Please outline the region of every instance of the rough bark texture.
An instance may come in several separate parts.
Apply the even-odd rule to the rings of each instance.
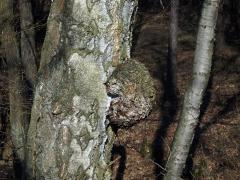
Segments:
[[[217,20],[218,8],[220,0],[205,0],[202,13],[197,40],[197,44],[195,56],[194,61],[193,74],[193,78],[191,83],[185,95],[184,104],[181,117],[174,139],[172,147],[170,156],[166,166],[167,170],[167,173],[164,178],[165,180],[169,179],[170,180],[180,179],[192,141],[194,135],[194,131],[197,125],[200,112],[200,107],[204,93],[208,83],[209,76],[210,76],[212,57],[214,43],[215,29],[216,24]]]
[[[153,106],[156,94],[154,87],[153,80],[150,75],[150,74],[146,68],[143,64],[132,59],[127,62],[118,66],[106,83],[107,87],[107,93],[112,99],[108,113],[108,118],[112,124],[119,126],[130,126],[136,123],[140,120],[148,116],[149,113]]]
[[[129,57],[130,51],[131,33],[130,28],[131,18],[137,1],[127,0],[99,0],[95,1],[87,0],[54,0],[48,21],[48,28],[46,38],[43,46],[42,57],[40,67],[40,76],[36,88],[31,121],[28,134],[28,144],[29,148],[27,164],[29,177],[39,179],[110,179],[111,175],[109,164],[113,139],[113,134],[110,128],[107,128],[106,112],[110,104],[110,97],[107,96],[106,89],[104,84],[113,71],[113,67],[123,60]]]
[[[32,8],[30,0],[19,0],[20,17],[21,25],[21,55],[22,63],[24,67],[25,73],[26,76],[28,81],[30,82],[32,86],[34,86],[36,79],[37,71],[36,58],[35,39],[35,30],[33,24]]]
[[[2,38],[2,44],[7,62],[8,69],[9,91],[10,115],[9,120],[10,118],[11,134],[12,140],[14,145],[16,154],[20,160],[24,161],[24,148],[26,137],[26,130],[25,126],[27,118],[26,109],[25,102],[26,104],[25,97],[25,84],[23,80],[22,72],[21,67],[21,61],[18,44],[16,37],[16,34],[14,30],[13,23],[13,0],[0,0],[1,19],[3,23]]]

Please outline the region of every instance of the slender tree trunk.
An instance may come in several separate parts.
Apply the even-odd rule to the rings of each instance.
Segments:
[[[32,8],[30,0],[19,0],[20,17],[21,25],[21,55],[22,63],[24,67],[25,73],[27,80],[31,83],[32,87],[34,86],[36,78],[37,72],[36,58],[35,41],[35,30],[33,24]]]
[[[224,34],[225,28],[224,18],[223,5],[223,0],[222,1],[222,3],[220,3],[219,10],[218,18],[217,22],[217,26],[216,39],[217,40],[216,45],[216,52],[220,53],[222,50],[222,49],[225,45],[225,32]]]
[[[0,159],[4,159],[3,156],[4,147],[6,140],[6,136],[8,120],[8,99],[8,82],[6,81],[7,75],[3,61],[3,54],[1,52],[0,54],[0,62],[1,60],[0,65]],[[0,40],[1,42],[1,38],[0,36]]]
[[[193,74],[193,78],[191,83],[185,95],[184,104],[180,121],[175,134],[170,156],[166,166],[167,172],[164,178],[165,180],[169,179],[173,180],[180,179],[189,151],[194,135],[194,131],[197,125],[200,111],[200,106],[202,102],[202,98],[208,83],[209,76],[210,76],[212,57],[214,43],[215,29],[216,24],[217,20],[218,8],[220,0],[205,0],[203,8],[202,15],[200,22],[198,35],[197,40],[197,44],[195,56],[194,61]]]
[[[27,161],[29,178],[44,179],[110,179],[111,173],[109,165],[113,140],[113,134],[106,119],[106,112],[110,104],[110,99],[107,95],[104,84],[113,71],[114,67],[130,55],[131,33],[130,28],[133,11],[136,6],[136,1],[128,0],[99,0],[95,1],[81,0],[54,0],[52,4],[51,10],[48,21],[48,28],[41,55],[40,70],[40,76],[37,84],[31,116],[31,120],[28,133],[28,156]]]
[[[167,72],[167,78],[166,80],[168,85],[169,95],[171,99],[176,100],[176,86],[177,82],[176,77],[176,73],[177,49],[177,42],[178,24],[178,14],[179,0],[171,0],[171,4],[170,23],[170,27],[169,42],[168,53]]]
[[[25,95],[26,85],[23,79],[20,54],[18,43],[16,38],[16,34],[14,30],[13,21],[14,16],[13,13],[13,0],[0,0],[0,8],[2,17],[1,17],[4,23],[2,33],[2,44],[7,62],[8,70],[9,97],[10,109],[10,115],[9,120],[10,118],[11,134],[12,140],[15,148],[14,150],[18,158],[22,161],[24,160],[24,148],[26,137],[26,130],[25,125],[27,121],[26,106]]]

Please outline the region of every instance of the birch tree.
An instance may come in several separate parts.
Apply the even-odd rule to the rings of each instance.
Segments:
[[[32,106],[31,120],[28,133],[27,171],[29,178],[44,179],[110,179],[111,175],[109,163],[114,136],[106,118],[106,113],[109,106],[111,98],[107,96],[106,88],[104,84],[116,66],[121,63],[124,59],[129,58],[131,42],[131,23],[137,1],[133,0],[99,0],[95,1],[87,0],[54,0],[49,14],[47,32],[42,50],[38,81],[36,87],[33,108]]]
[[[209,78],[211,69],[213,49],[214,44],[215,28],[217,20],[218,8],[220,0],[205,0],[200,21],[197,39],[197,43],[195,55],[194,60],[193,72],[193,76],[191,82],[185,95],[183,108],[180,120],[174,138],[172,146],[170,155],[168,161],[166,165],[167,172],[163,180],[172,179],[170,180],[180,179],[189,151],[194,135],[194,131],[197,125],[200,112],[200,108],[202,101],[203,96],[208,83]]]

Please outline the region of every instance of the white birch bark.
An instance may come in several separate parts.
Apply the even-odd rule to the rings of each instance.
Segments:
[[[109,164],[110,160],[113,134],[108,127],[108,123],[106,119],[106,112],[110,104],[110,99],[107,95],[104,84],[116,65],[130,55],[131,32],[130,28],[132,15],[136,5],[136,1],[129,0],[54,0],[52,4],[51,10],[48,21],[48,28],[41,56],[40,69],[40,76],[36,88],[28,135],[28,155],[27,164],[29,177],[39,179],[102,179],[106,180],[111,178],[111,168]]]
[[[166,165],[167,172],[163,180],[171,180],[180,179],[189,151],[194,135],[194,131],[197,125],[200,112],[200,108],[202,101],[203,96],[208,83],[209,78],[211,69],[213,49],[214,44],[215,28],[217,20],[218,8],[220,0],[205,0],[203,7],[199,28],[197,40],[197,44],[194,61],[193,73],[193,77],[191,82],[185,95],[184,103],[183,107],[180,121],[175,134],[173,143],[169,159]]]

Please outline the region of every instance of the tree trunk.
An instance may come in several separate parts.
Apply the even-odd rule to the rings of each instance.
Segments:
[[[2,44],[4,51],[7,63],[8,69],[9,99],[10,107],[10,117],[11,135],[17,157],[22,161],[24,160],[24,148],[26,137],[26,130],[25,126],[27,118],[26,109],[25,102],[26,104],[25,97],[25,93],[26,85],[23,79],[20,54],[17,40],[13,25],[13,17],[14,19],[13,10],[13,0],[0,0],[0,13],[2,16],[2,22],[4,22],[3,26],[2,35],[3,33],[2,40]]]
[[[176,70],[177,52],[177,42],[178,24],[178,14],[179,0],[171,0],[171,6],[170,25],[169,43],[168,52],[167,73],[167,77],[166,81],[168,85],[167,89],[169,90],[168,95],[169,93],[169,99],[176,100],[176,86],[177,82],[176,77]]]
[[[54,0],[48,20],[48,28],[42,51],[40,66],[40,76],[36,88],[29,129],[28,134],[28,157],[27,161],[29,178],[44,179],[110,179],[111,175],[110,168],[110,159],[113,140],[113,134],[106,119],[106,112],[110,104],[111,98],[107,96],[106,89],[104,84],[113,71],[113,66],[117,66],[121,61],[128,57],[130,53],[131,33],[130,28],[133,12],[136,6],[137,1],[127,0],[100,0],[96,1],[80,0]]]
[[[215,29],[216,24],[217,20],[218,8],[220,0],[206,0],[203,7],[202,16],[200,22],[198,35],[197,40],[197,44],[195,56],[194,61],[193,74],[193,78],[191,83],[185,95],[184,104],[180,121],[175,134],[170,156],[166,166],[167,172],[164,178],[165,180],[169,179],[173,180],[176,179],[180,179],[192,141],[194,135],[194,131],[197,125],[200,111],[200,106],[202,102],[202,98],[208,83],[209,76],[210,76],[212,57],[214,43]]]
[[[8,119],[8,111],[9,107],[7,101],[8,103],[8,81],[6,81],[7,75],[3,61],[3,55],[4,54],[0,53],[0,159],[4,159],[3,157],[4,153],[3,153],[5,148],[4,147],[6,140],[7,134],[6,134],[8,127],[7,129]],[[1,38],[0,36],[0,40],[1,42]]]
[[[22,63],[24,67],[25,71],[25,74],[27,79],[33,87],[35,83],[37,72],[36,58],[35,39],[35,30],[33,24],[32,8],[31,3],[29,0],[19,0],[20,17],[21,25],[21,55]]]

